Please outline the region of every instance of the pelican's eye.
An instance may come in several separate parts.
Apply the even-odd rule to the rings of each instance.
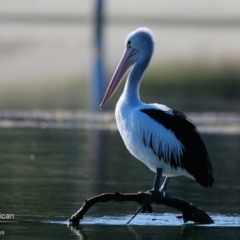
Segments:
[[[129,39],[127,42],[127,46],[130,47],[131,43],[131,41]]]

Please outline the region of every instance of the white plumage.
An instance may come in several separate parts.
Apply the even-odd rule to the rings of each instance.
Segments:
[[[162,158],[161,160],[154,151],[158,150],[162,152],[165,159],[170,159],[170,154],[172,151],[175,157],[176,163],[180,163],[181,155],[182,157],[183,146],[181,142],[177,139],[172,131],[167,129],[162,125],[153,120],[148,116],[140,111],[140,109],[161,109],[161,107],[169,112],[165,114],[171,114],[171,109],[168,109],[165,105],[152,104],[146,105],[140,102],[133,107],[130,103],[126,104],[120,99],[117,104],[115,112],[116,120],[118,129],[125,144],[127,148],[131,153],[131,154],[144,163],[153,171],[156,173],[156,168],[163,168],[163,176],[176,176],[181,175],[181,169],[176,170],[169,167],[168,160],[165,164]],[[153,143],[150,147],[150,138],[152,137]],[[186,175],[189,177],[189,174]],[[185,170],[184,173],[185,176]]]
[[[133,66],[128,77],[124,90],[116,106],[115,114],[118,129],[125,144],[130,153],[149,167],[154,172],[157,174],[157,180],[162,176],[172,177],[182,175],[196,180],[204,187],[212,186],[213,182],[212,172],[213,170],[205,147],[196,128],[184,114],[178,111],[171,109],[164,105],[158,104],[146,104],[141,102],[139,95],[140,82],[151,59],[154,49],[154,38],[151,30],[145,28],[141,28],[129,34],[126,40],[126,49],[109,85],[103,100],[100,106],[101,109],[112,96],[129,68]],[[154,191],[158,191],[159,183],[154,182]],[[165,181],[161,189],[166,189],[167,181]]]

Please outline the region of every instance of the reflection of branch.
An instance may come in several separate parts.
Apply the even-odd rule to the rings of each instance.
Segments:
[[[83,235],[80,230],[81,229],[77,229],[78,227],[77,228],[74,226],[69,226],[71,231],[77,236],[79,240],[84,240],[85,239]]]
[[[162,193],[147,192],[129,193],[121,194],[123,193],[114,192],[116,193],[104,193],[100,195],[90,198],[86,200],[81,208],[74,214],[73,214],[69,220],[72,225],[79,224],[80,219],[83,219],[84,214],[96,203],[112,201],[132,201],[137,203],[141,205],[143,212],[151,212],[152,210],[150,203],[158,204],[162,204],[176,209],[182,213],[182,217],[184,222],[191,221],[202,224],[210,224],[214,222],[208,214],[191,203],[175,197],[171,196],[164,192]]]

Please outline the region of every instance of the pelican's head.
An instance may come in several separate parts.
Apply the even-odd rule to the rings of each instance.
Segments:
[[[154,49],[154,37],[152,32],[150,29],[143,27],[145,28],[139,28],[128,35],[126,39],[125,44],[126,49],[110,82],[104,97],[101,104],[100,105],[100,110],[107,103],[112,96],[119,85],[124,76],[129,69],[131,67],[138,61],[142,61],[145,65],[146,68],[151,59]]]
[[[127,37],[125,43],[126,48],[132,48],[139,52],[142,55],[140,56],[146,57],[148,54],[151,57],[154,50],[154,46],[155,42],[154,41],[154,37],[153,32],[149,29],[145,27],[141,28],[139,28],[136,30],[130,33]]]

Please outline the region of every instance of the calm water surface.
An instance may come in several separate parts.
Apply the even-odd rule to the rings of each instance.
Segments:
[[[153,206],[154,214],[139,215],[133,220],[131,225],[127,227],[126,223],[138,206],[133,203],[117,203],[99,204],[93,207],[87,214],[79,227],[67,226],[66,221],[82,204],[85,199],[103,192],[135,192],[152,188],[154,175],[149,169],[131,156],[125,148],[117,131],[63,130],[17,130],[1,129],[0,134],[0,214],[14,214],[14,219],[6,221],[0,220],[0,238],[5,239],[205,239],[239,239],[240,233],[240,161],[239,157],[240,135],[202,135],[208,149],[214,168],[215,183],[213,189],[204,189],[194,181],[183,177],[174,179],[169,186],[168,193],[189,200],[209,213],[216,222],[213,226],[198,226],[190,223],[184,225],[181,220],[175,219],[179,213],[172,209],[164,206]]]

